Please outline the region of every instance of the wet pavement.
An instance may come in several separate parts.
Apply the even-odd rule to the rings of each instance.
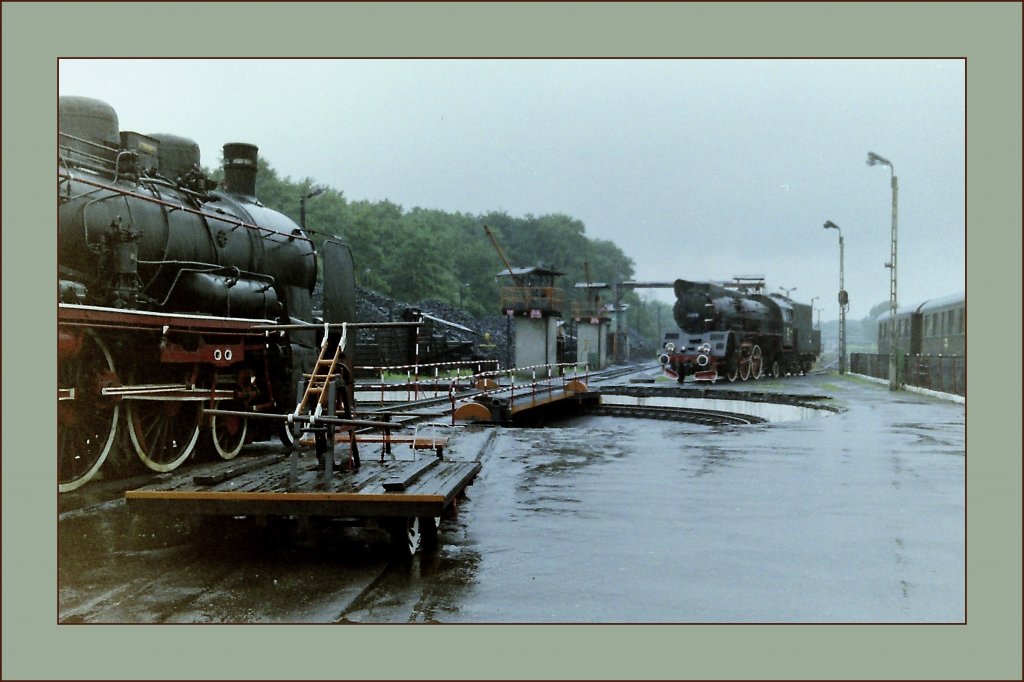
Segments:
[[[383,531],[327,521],[304,526],[289,518],[257,524],[253,519],[133,516],[116,500],[93,491],[84,509],[63,498],[59,534],[58,616],[62,622],[232,622],[711,623],[963,622],[965,617],[965,408],[962,404],[887,388],[859,378],[831,374],[712,387],[708,393],[745,390],[831,396],[825,403],[840,411],[763,424],[719,426],[607,416],[583,416],[537,429],[502,428],[482,458],[483,468],[455,516],[442,522],[439,548],[408,563],[391,558]],[[469,436],[463,449],[455,439],[451,456],[475,456]],[[655,391],[674,383],[643,383]]]

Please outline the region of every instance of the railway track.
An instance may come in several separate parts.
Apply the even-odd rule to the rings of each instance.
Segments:
[[[766,423],[765,419],[759,417],[721,411],[687,408],[652,407],[644,406],[601,405],[586,409],[587,413],[593,415],[674,421],[699,424],[710,426],[743,425]]]

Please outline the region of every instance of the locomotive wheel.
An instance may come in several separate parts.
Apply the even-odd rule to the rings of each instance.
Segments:
[[[230,460],[237,456],[245,443],[248,429],[248,419],[243,417],[217,415],[210,415],[210,428],[209,433],[211,447],[218,457],[224,460]],[[216,405],[219,409],[241,411],[243,407],[234,401],[222,401]]]
[[[737,361],[734,360],[727,363],[727,368],[725,376],[728,381],[732,382],[736,381],[739,375],[738,365]]]
[[[761,349],[759,345],[754,345],[751,353],[750,362],[750,377],[754,380],[758,380],[761,378],[763,371],[763,359]]]
[[[398,559],[408,559],[417,553],[423,546],[424,537],[421,531],[421,519],[417,517],[411,517],[395,520],[387,527],[390,535],[392,552]],[[429,517],[430,524],[434,522],[433,517]]]
[[[292,430],[292,425],[283,420],[279,425],[275,426],[275,432],[278,438],[283,445],[288,448],[293,448],[295,441],[295,436]]]
[[[743,358],[738,361],[739,367],[739,376],[741,381],[746,381],[750,378],[751,372],[751,362],[750,358]]]
[[[137,455],[146,467],[157,472],[172,471],[182,464],[193,452],[199,437],[203,401],[129,400],[127,404],[126,414],[129,434]]]
[[[91,330],[86,330],[82,338],[82,348],[74,358],[58,363],[58,389],[73,391],[73,399],[58,400],[58,492],[69,492],[82,486],[96,475],[114,445],[119,413],[119,402],[102,397],[100,392],[104,383],[116,381],[112,356],[102,340]]]
[[[781,370],[779,361],[777,359],[773,359],[771,363],[771,375],[773,378],[777,378],[781,377]]]

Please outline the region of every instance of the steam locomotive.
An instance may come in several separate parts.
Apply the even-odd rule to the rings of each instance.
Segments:
[[[812,327],[812,306],[798,303],[780,294],[765,294],[763,278],[734,278],[730,283],[693,282],[680,279],[673,284],[676,298],[672,313],[679,330],[667,333],[660,360],[664,373],[682,383],[688,375],[699,381],[760,379],[765,373],[773,377],[808,372],[821,351],[820,332]]]
[[[59,98],[57,193],[58,229],[57,467],[59,492],[74,490],[93,478],[101,468],[140,461],[151,471],[175,470],[198,449],[231,460],[246,442],[278,436],[287,443],[293,437],[284,421],[204,414],[204,407],[227,411],[287,413],[295,406],[297,384],[315,362],[321,333],[314,324],[355,320],[353,265],[347,246],[328,239],[319,251],[306,233],[288,217],[266,207],[256,198],[257,146],[246,143],[224,144],[224,180],[221,187],[201,171],[199,146],[188,138],[167,134],[147,135],[120,130],[116,111],[103,101],[80,97]],[[315,317],[311,296],[319,276],[324,284],[323,312]]]

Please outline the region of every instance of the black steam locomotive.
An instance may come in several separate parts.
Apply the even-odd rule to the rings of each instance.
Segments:
[[[354,284],[351,254],[343,244],[329,239],[318,253],[312,241],[291,219],[262,205],[255,196],[257,146],[240,143],[224,145],[224,179],[221,189],[201,171],[198,145],[187,137],[120,131],[116,111],[101,101],[79,97],[59,98],[58,167],[58,490],[71,491],[95,476],[102,466],[140,461],[153,471],[174,470],[199,447],[227,460],[235,457],[244,443],[278,435],[287,442],[293,437],[282,421],[203,414],[204,407],[236,411],[287,413],[295,406],[297,383],[316,361],[320,327],[301,328],[302,323],[343,322],[354,320]],[[314,317],[311,295],[318,278],[318,255],[323,264],[324,299],[322,315]]]
[[[820,331],[813,329],[811,306],[797,303],[780,294],[764,294],[764,281],[760,278],[735,278],[732,282],[719,284],[676,280],[674,284],[676,299],[672,313],[680,330],[666,334],[660,360],[664,372],[681,383],[691,374],[695,380],[714,381],[722,377],[730,381],[761,378],[766,373],[774,377],[809,371],[820,352]]]

